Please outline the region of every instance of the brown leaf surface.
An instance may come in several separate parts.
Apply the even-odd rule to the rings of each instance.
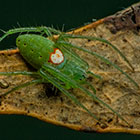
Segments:
[[[140,90],[135,88],[132,83],[130,83],[128,79],[115,69],[92,56],[82,52],[77,51],[78,54],[90,64],[90,70],[97,74],[99,74],[103,77],[102,81],[89,77],[88,80],[96,87],[97,91],[97,96],[110,105],[114,109],[122,115],[133,127],[131,128],[124,123],[120,119],[104,106],[95,102],[90,98],[86,96],[77,89],[71,90],[76,96],[79,100],[102,120],[106,122],[108,126],[102,125],[95,120],[86,112],[76,105],[69,99],[64,95],[59,92],[56,95],[52,89],[51,85],[44,84],[30,86],[16,91],[5,97],[7,98],[1,100],[0,111],[1,114],[23,114],[31,116],[36,117],[44,121],[59,125],[65,126],[76,130],[104,132],[124,132],[135,133],[140,134]],[[133,66],[136,72],[132,72],[128,65],[122,60],[118,54],[107,45],[97,41],[88,41],[83,39],[79,39],[71,40],[70,41],[77,45],[85,47],[102,55],[106,57],[121,67],[125,71],[129,73],[137,82],[140,86],[140,34],[139,30],[140,20],[140,2],[123,11],[119,12],[112,16],[103,19],[85,26],[72,32],[75,34],[78,34],[92,36],[102,37],[108,40],[119,48],[125,55],[129,60]],[[15,71],[25,71],[23,70],[34,71],[23,59],[19,54],[18,50],[10,50],[6,51],[0,51],[0,72]],[[28,81],[32,80],[34,78],[27,76],[0,76],[0,94],[1,94],[9,90],[15,86]]]

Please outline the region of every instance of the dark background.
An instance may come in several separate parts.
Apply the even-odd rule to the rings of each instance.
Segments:
[[[18,22],[22,26],[40,26],[38,25],[52,26],[52,24],[55,28],[62,29],[64,24],[64,30],[67,31],[73,28],[76,28],[84,25],[84,24],[92,21],[92,19],[99,19],[113,14],[118,11],[122,10],[126,8],[132,4],[137,2],[140,0],[45,0],[10,0],[4,0],[0,2],[0,29],[6,30],[10,29],[14,27],[18,27]],[[106,139],[111,140],[125,139],[129,140],[133,139],[139,139],[140,137],[139,135],[135,135],[122,133],[115,134],[111,133],[102,134],[96,133],[91,133],[79,132],[59,126],[52,125],[39,120],[35,118],[19,115],[0,115],[0,140],[10,140],[14,139],[23,140],[28,139],[32,140],[36,139],[53,140],[59,139],[61,140],[65,139],[66,140],[71,139],[76,140],[74,139],[83,140],[94,140],[98,139],[102,140]],[[15,46],[15,38],[11,36],[6,39],[0,43],[0,49],[5,49],[10,48]]]

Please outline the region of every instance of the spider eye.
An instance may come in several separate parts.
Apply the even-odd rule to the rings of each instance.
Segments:
[[[20,39],[19,39],[16,41],[20,43]]]
[[[27,45],[26,43],[23,44],[25,48]]]

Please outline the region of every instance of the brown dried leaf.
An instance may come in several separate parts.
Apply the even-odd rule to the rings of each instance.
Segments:
[[[90,70],[97,74],[99,74],[103,77],[102,81],[92,78],[87,79],[96,87],[97,91],[97,96],[110,105],[114,109],[122,115],[122,116],[134,127],[130,128],[108,109],[102,105],[95,102],[89,97],[87,97],[77,89],[71,90],[82,103],[87,107],[94,113],[103,120],[107,122],[108,126],[104,126],[100,124],[95,120],[86,112],[76,105],[69,99],[64,95],[59,92],[55,95],[50,85],[46,84],[33,85],[16,91],[5,97],[5,99],[1,100],[0,111],[1,114],[23,114],[31,116],[36,117],[44,121],[59,125],[65,126],[77,130],[89,131],[106,132],[123,132],[136,133],[140,134],[140,90],[136,89],[133,85],[128,79],[115,69],[92,56],[79,51],[76,52],[90,64]],[[139,85],[140,81],[140,43],[139,30],[140,20],[139,22],[140,14],[140,3],[139,3],[123,11],[119,12],[112,16],[103,19],[85,26],[72,32],[75,34],[102,37],[108,40],[119,48],[129,60],[133,66],[136,72],[132,72],[128,65],[122,60],[118,54],[107,45],[97,41],[89,41],[81,39],[69,40],[77,45],[85,47],[102,55],[106,57],[121,67],[125,71],[129,73],[137,82]],[[0,51],[0,72],[17,71],[25,71],[23,70],[34,71],[23,59],[19,54],[18,50],[10,50],[6,51]],[[0,76],[0,85],[1,83],[0,94],[1,94],[9,90],[15,86],[21,83],[29,81],[34,78],[27,76]]]

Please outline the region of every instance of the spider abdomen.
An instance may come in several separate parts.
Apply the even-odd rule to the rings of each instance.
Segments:
[[[21,54],[27,62],[33,66],[33,67],[37,69],[41,68],[41,66],[45,63],[49,61],[50,54],[53,53],[54,49],[54,42],[42,36],[38,35],[28,34],[24,34],[26,35],[20,35],[16,40],[16,44],[19,49]]]

